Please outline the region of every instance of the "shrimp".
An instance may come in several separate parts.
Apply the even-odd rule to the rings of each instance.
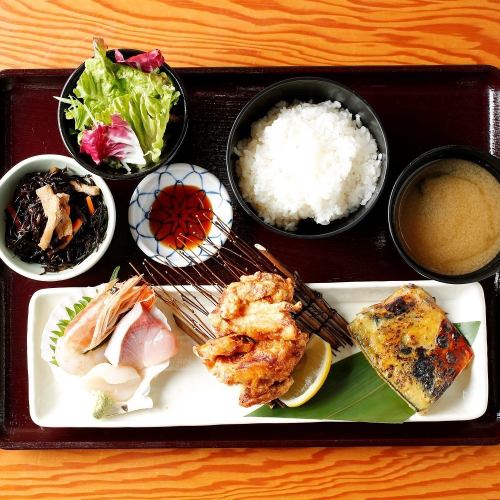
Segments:
[[[99,294],[81,311],[70,321],[65,330],[65,334],[57,342],[55,353],[55,358],[59,366],[68,373],[79,375],[84,375],[98,364],[106,361],[104,355],[105,346],[101,345],[113,331],[118,321],[124,313],[128,312],[137,303],[144,303],[146,307],[152,307],[155,296],[154,291],[147,285],[137,286],[142,276],[135,276],[122,283],[113,280],[106,284],[103,291]]]

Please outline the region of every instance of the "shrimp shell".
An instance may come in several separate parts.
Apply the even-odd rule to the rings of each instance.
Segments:
[[[97,295],[85,308],[76,315],[66,327],[64,336],[58,340],[55,352],[55,358],[59,366],[64,370],[72,374],[81,375],[85,374],[98,364],[105,361],[104,352],[105,346],[100,346],[113,331],[121,316],[132,308],[135,303],[149,300],[154,291],[150,290],[149,297],[144,298],[144,291],[149,289],[147,285],[136,286],[143,277],[135,276],[120,284],[113,280],[106,284],[102,292]]]

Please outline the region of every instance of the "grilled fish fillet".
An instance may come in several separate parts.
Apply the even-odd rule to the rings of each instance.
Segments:
[[[450,321],[443,310],[437,306],[434,298],[421,288],[411,284],[398,290],[382,302],[371,306],[361,311],[348,326],[350,332],[362,351],[379,375],[417,411],[426,411],[433,402],[438,400],[455,379],[470,362],[473,356],[473,352],[466,338]]]

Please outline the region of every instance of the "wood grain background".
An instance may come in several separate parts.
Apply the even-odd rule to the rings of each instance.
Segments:
[[[169,63],[174,66],[322,65],[449,64],[459,63],[472,64],[486,63],[498,65],[500,60],[500,44],[499,35],[500,3],[496,0],[323,0],[313,1],[291,0],[212,0],[198,1],[110,0],[88,1],[58,0],[0,0],[0,67],[74,67],[91,53],[91,40],[94,35],[104,36],[110,47],[160,48],[166,53]]]
[[[199,450],[89,451],[57,451],[3,452],[0,456],[0,498],[25,499],[41,499],[77,498],[114,500],[151,498],[160,499],[252,499],[260,498],[341,499],[384,499],[388,498],[413,499],[448,498],[485,500],[499,498],[500,490],[500,453],[498,447],[456,447],[322,449],[314,448],[282,450],[270,449]]]
[[[92,36],[101,34],[111,47],[162,48],[172,66],[317,65],[423,64],[489,64],[498,66],[500,62],[500,2],[475,0],[362,0],[278,1],[274,0],[152,1],[0,0],[0,68],[74,67],[90,54]],[[392,448],[346,449],[246,449],[230,450],[0,451],[0,498],[31,498],[42,499],[73,498],[98,499],[199,498],[219,499],[286,498],[320,499],[325,498],[453,498],[492,499],[500,497],[500,447],[456,447]]]

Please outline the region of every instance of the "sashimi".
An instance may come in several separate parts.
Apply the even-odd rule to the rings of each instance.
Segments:
[[[101,346],[108,336],[113,332],[118,321],[124,313],[131,310],[136,303],[145,303],[148,308],[154,299],[154,292],[148,285],[137,285],[141,280],[141,276],[135,276],[119,284],[115,278],[105,285],[102,291],[72,318],[65,328],[64,334],[59,340],[55,349],[55,358],[59,366],[66,372],[77,375],[83,375],[99,363],[105,361],[102,351],[105,347]]]
[[[117,367],[113,366],[108,363],[100,363],[93,368],[84,376],[83,380],[86,388],[90,391],[103,392],[115,401],[125,401],[131,398],[141,383],[141,376],[134,368],[127,366],[121,366]]]
[[[141,303],[137,303],[118,323],[105,351],[105,355],[111,364],[118,366],[130,366],[139,370],[165,362],[176,354],[178,347],[176,338],[173,334],[164,315],[156,307],[149,311]]]

